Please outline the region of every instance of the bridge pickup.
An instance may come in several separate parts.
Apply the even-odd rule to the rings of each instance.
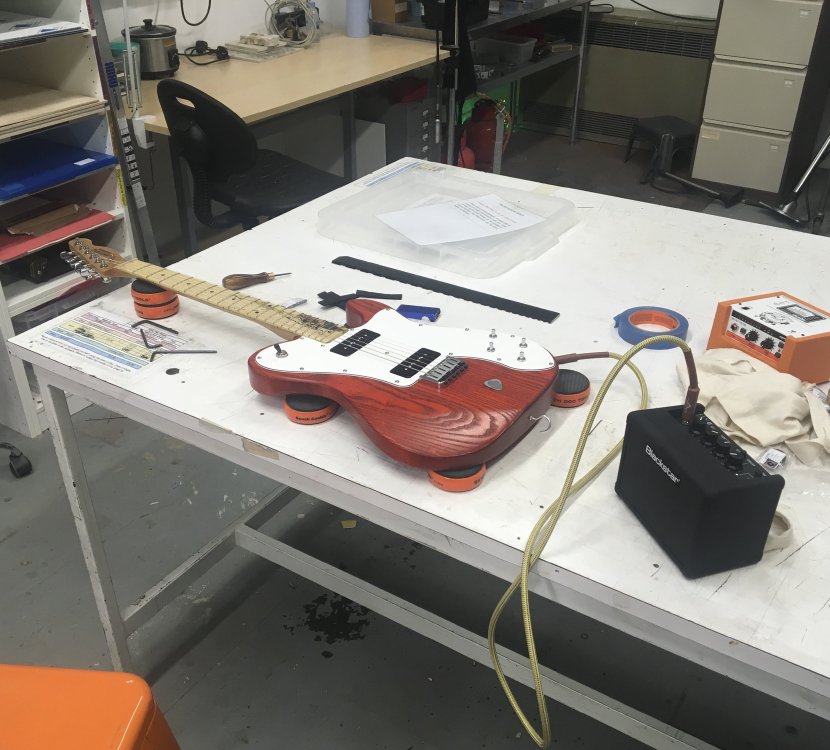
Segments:
[[[446,384],[460,374],[467,368],[467,364],[462,360],[452,357],[447,357],[423,375],[423,379],[438,384]]]
[[[334,346],[330,351],[337,354],[348,357],[365,347],[371,342],[380,336],[380,334],[367,329],[363,329]]]
[[[428,365],[440,356],[440,352],[435,351],[424,348],[421,348],[398,365],[391,369],[392,374],[407,378],[410,378],[422,371]]]

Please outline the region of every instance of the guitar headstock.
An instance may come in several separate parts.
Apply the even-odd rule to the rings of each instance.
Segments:
[[[101,278],[106,284],[114,277],[130,277],[129,273],[119,271],[119,266],[127,260],[109,247],[94,245],[90,240],[83,238],[75,238],[68,242],[69,250],[61,252],[60,257],[71,265],[83,278]]]

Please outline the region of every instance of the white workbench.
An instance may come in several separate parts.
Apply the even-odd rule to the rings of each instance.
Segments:
[[[577,204],[579,221],[549,252],[496,278],[477,281],[320,237],[315,228],[317,211],[366,185],[354,184],[177,264],[176,270],[217,283],[230,272],[292,271],[291,277],[247,290],[274,303],[296,295],[312,300],[299,310],[342,322],[341,310],[322,311],[314,302],[317,291],[351,292],[357,288],[404,293],[404,303],[436,305],[443,309],[440,326],[496,328],[533,338],[554,353],[626,349],[611,321],[621,310],[643,304],[677,309],[690,320],[690,343],[696,354],[704,351],[717,301],[778,290],[829,308],[830,241],[825,238],[599,195],[469,172],[465,177],[557,194]],[[447,494],[433,487],[423,472],[402,466],[380,454],[344,412],[326,424],[306,428],[288,423],[277,400],[258,396],[248,384],[246,359],[274,339],[264,328],[183,299],[181,312],[168,323],[203,346],[220,350],[217,355],[166,355],[137,375],[108,375],[80,360],[62,359],[41,342],[39,328],[12,339],[12,352],[33,364],[38,374],[115,664],[129,665],[125,633],[143,620],[130,610],[125,628],[112,592],[62,390],[77,394],[317,497],[507,580],[513,580],[526,536],[544,507],[558,494],[586,409],[550,411],[553,430],[536,429],[490,467],[482,486],[467,495]],[[787,549],[766,555],[756,566],[693,581],[684,578],[614,493],[616,462],[569,505],[533,577],[532,588],[541,595],[830,720],[830,538],[830,486],[826,472],[790,466],[779,508],[794,522],[795,541]],[[485,663],[489,661],[480,639],[289,549],[244,526],[235,534],[236,542]],[[350,255],[562,312],[550,325],[329,264],[338,255]],[[547,693],[655,747],[710,747],[704,743],[600,697],[597,702],[581,698],[566,679],[547,671]],[[607,399],[581,465],[587,470],[623,433],[625,414],[638,406],[635,379],[623,372]],[[683,393],[675,372],[679,351],[645,351],[636,360],[648,380],[652,406],[680,403]],[[127,288],[93,303],[108,311],[134,317]],[[611,366],[606,360],[578,364],[596,386]],[[507,672],[526,682],[525,664],[516,657]]]

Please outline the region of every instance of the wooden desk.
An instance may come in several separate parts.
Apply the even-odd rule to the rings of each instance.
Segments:
[[[247,356],[275,340],[265,328],[184,299],[172,325],[189,338],[218,350],[213,356],[169,355],[137,373],[117,373],[44,343],[42,332],[78,310],[11,339],[11,352],[34,365],[114,666],[129,670],[127,635],[184,589],[220,551],[236,543],[486,665],[490,664],[486,644],[479,636],[261,532],[247,515],[171,576],[121,611],[114,593],[65,396],[70,392],[266,476],[504,580],[513,580],[529,530],[559,490],[585,416],[585,409],[551,410],[552,430],[534,430],[492,465],[479,489],[460,497],[433,488],[424,471],[401,466],[380,452],[346,413],[313,428],[288,423],[277,399],[260,397],[248,384]],[[783,289],[827,309],[830,242],[826,238],[597,194],[466,171],[463,179],[536,192],[552,192],[575,203],[579,223],[545,253],[493,279],[473,279],[319,236],[317,211],[361,190],[385,190],[356,182],[173,266],[176,270],[217,284],[227,272],[260,271],[270,257],[293,276],[251,290],[271,303],[328,289],[343,291],[367,287],[404,293],[403,303],[439,305],[442,325],[506,331],[535,340],[552,352],[628,349],[613,327],[613,316],[636,304],[669,306],[690,319],[689,344],[697,355],[704,350],[717,302],[747,292]],[[827,584],[830,574],[830,516],[826,472],[789,464],[780,507],[794,525],[794,542],[750,567],[690,581],[684,578],[614,492],[615,462],[570,503],[531,579],[532,591],[660,648],[825,719],[830,719],[830,619]],[[546,669],[542,674],[547,695],[660,750],[713,750],[709,745]],[[342,253],[562,312],[552,325],[384,280],[330,263]],[[583,459],[583,470],[592,465],[622,436],[626,415],[640,400],[633,378],[620,377],[609,393]],[[676,374],[679,352],[646,350],[635,360],[647,378],[652,406],[677,404],[684,395]],[[99,309],[135,319],[129,291],[124,287],[94,303]],[[508,652],[509,675],[528,685],[531,678],[525,658]],[[579,365],[596,386],[611,368],[607,361],[591,360]],[[344,313],[308,304],[298,309],[340,323]],[[124,486],[138,504],[147,502],[139,487]],[[287,268],[284,247],[301,248]],[[170,378],[164,371],[175,367],[180,376]]]
[[[435,43],[387,36],[371,36],[360,38],[333,35],[325,37],[308,48],[267,62],[258,63],[232,59],[228,61],[205,66],[192,64],[183,57],[176,79],[189,84],[220,100],[250,124],[353,91],[364,86],[429,65],[435,61]],[[156,93],[157,81],[142,81],[142,114],[154,118],[145,125],[150,132],[169,135]],[[448,55],[441,52],[442,59]]]
[[[353,38],[342,35],[329,35],[309,47],[267,62],[252,62],[234,59],[210,65],[193,64],[183,57],[175,79],[189,84],[222,102],[250,125],[340,96],[343,127],[344,175],[351,180],[356,176],[356,160],[354,126],[354,90],[434,63],[436,58],[435,43],[389,36]],[[180,158],[172,157],[174,186],[186,253],[190,255],[198,251],[194,219],[191,208],[189,183],[183,177]],[[145,126],[148,131],[165,136],[169,134],[157,95],[157,81],[142,81],[142,115],[148,118]],[[441,51],[441,60],[449,54]]]

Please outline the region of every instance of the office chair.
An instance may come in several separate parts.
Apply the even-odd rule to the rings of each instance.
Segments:
[[[345,180],[300,162],[276,151],[258,148],[256,140],[248,125],[235,113],[222,103],[190,85],[170,78],[161,80],[158,85],[158,98],[170,133],[172,150],[187,162],[193,178],[193,211],[199,221],[209,227],[224,228],[240,224],[247,230],[256,226],[260,217],[274,218],[345,184]],[[212,202],[226,206],[228,210],[218,214],[214,213]]]

